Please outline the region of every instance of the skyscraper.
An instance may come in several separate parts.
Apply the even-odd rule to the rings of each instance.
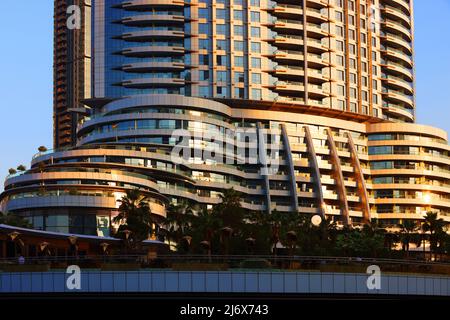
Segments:
[[[54,148],[68,147],[76,145],[76,127],[81,115],[85,113],[83,100],[90,97],[91,86],[90,82],[91,74],[91,0],[54,0],[54,99],[53,103],[54,107]],[[73,14],[79,14],[78,20],[79,25],[74,28],[69,28],[68,23],[68,19]],[[75,6],[80,10],[76,12],[71,10]]]
[[[1,200],[2,208],[30,218],[36,228],[60,231],[82,230],[88,233],[105,234],[118,205],[117,201],[127,189],[138,188],[148,195],[155,215],[163,218],[169,202],[189,201],[208,210],[220,201],[220,192],[232,187],[242,193],[242,206],[248,210],[290,212],[331,217],[342,225],[366,223],[376,217],[385,225],[394,227],[406,219],[421,220],[425,211],[434,211],[450,222],[450,176],[447,134],[441,130],[414,124],[414,85],[412,1],[402,0],[357,1],[331,0],[276,1],[258,0],[209,0],[180,2],[175,0],[94,0],[92,4],[92,96],[82,102],[88,106],[89,114],[80,120],[76,131],[77,147],[35,155],[30,171],[7,178]],[[173,153],[180,145],[189,151],[181,162]],[[249,161],[253,150],[258,161]]]

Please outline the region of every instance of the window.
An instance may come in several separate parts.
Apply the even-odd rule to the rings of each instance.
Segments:
[[[258,42],[251,42],[251,49],[252,53],[260,53],[261,51],[261,44]]]
[[[244,81],[244,73],[242,72],[235,72],[234,75],[234,79],[235,83],[244,83],[245,79]]]
[[[356,103],[352,102],[351,104],[350,102],[350,111],[356,113],[357,111],[357,107]]]
[[[260,22],[260,13],[255,11],[251,11],[251,21],[254,22]]]
[[[234,35],[237,36],[243,36],[244,34],[244,27],[241,25],[235,25],[234,28]]]
[[[223,50],[228,51],[228,42],[225,40],[217,40],[216,43],[216,49],[219,50]]]
[[[201,70],[199,73],[199,79],[200,81],[204,81],[209,80],[209,70]]]
[[[349,24],[353,26],[355,25],[355,16],[351,15],[349,15]]]
[[[242,7],[243,3],[243,0],[234,0],[234,4],[237,5],[241,5]]]
[[[259,39],[260,35],[260,28],[258,27],[251,27],[251,36],[254,37],[258,37]]]
[[[367,72],[368,68],[367,70],[367,63],[366,62],[362,62],[362,70],[365,72]]]
[[[378,84],[377,80],[372,80],[372,83],[373,89],[377,90],[378,88]]]
[[[217,55],[216,58],[216,64],[219,66],[226,66],[227,62],[226,56],[224,55]]]
[[[377,94],[373,94],[373,99],[372,99],[374,104],[377,104],[378,102],[378,95]]]
[[[237,98],[245,98],[245,89],[243,88],[234,88],[234,97]]]
[[[251,6],[260,7],[260,0],[251,0],[250,3]]]
[[[226,35],[226,25],[224,24],[217,24],[216,27],[216,33],[220,35]]]
[[[216,18],[219,19],[226,19],[226,10],[224,9],[217,8],[216,11]]]
[[[209,34],[209,24],[200,23],[199,26],[199,33],[202,34]]]
[[[205,54],[200,54],[199,57],[199,64],[204,65],[209,65],[209,55]]]
[[[234,51],[243,52],[244,50],[244,42],[240,40],[235,40],[234,43]]]
[[[209,40],[207,39],[199,39],[199,49],[204,49],[208,50],[209,48]]]
[[[261,89],[252,89],[252,99],[259,100],[261,100],[262,96],[261,91]]]
[[[261,74],[259,73],[252,73],[252,84],[261,84]]]
[[[349,37],[351,40],[355,40],[356,38],[355,34],[356,36],[356,34],[355,30],[350,29],[349,32]]]
[[[352,73],[350,73],[350,82],[354,84],[356,84],[356,74]]]
[[[254,68],[261,68],[261,59],[259,58],[252,57],[251,60],[251,67]]]
[[[355,9],[355,3],[352,1],[348,1],[348,4],[349,10],[354,11]]]
[[[377,76],[378,72],[377,66],[372,66],[372,71],[375,76],[376,74]]]
[[[344,71],[340,70],[338,70],[337,73],[338,79],[342,81],[345,81],[345,76]]]
[[[356,68],[356,59],[352,58],[348,61],[350,61],[350,67],[352,68]]]
[[[237,67],[244,67],[244,57],[240,56],[235,56],[234,59],[234,66]]]
[[[199,86],[199,96],[202,97],[208,97],[209,95],[209,87],[207,86]]]
[[[349,50],[351,54],[356,54],[356,46],[354,44],[350,44],[349,46]]]
[[[222,97],[226,97],[227,95],[227,88],[225,87],[217,87],[216,92],[217,92],[217,96]]]
[[[365,76],[363,76],[362,79],[362,85],[367,87],[368,85],[368,78]]]
[[[340,22],[344,21],[343,20],[343,13],[338,11],[336,11],[336,20]]]
[[[241,10],[234,10],[234,16],[233,14],[234,20],[239,21],[243,21],[243,11]]]
[[[343,37],[344,35],[343,27],[341,26],[336,26],[336,34],[339,36]]]
[[[217,71],[216,74],[216,81],[221,82],[227,82],[227,72],[225,71]]]
[[[336,55],[338,65],[343,66],[345,66],[344,57],[339,55],[337,57]]]
[[[357,95],[357,90],[354,88],[350,88],[350,94],[351,98],[352,98],[356,99]]]
[[[338,85],[337,88],[338,94],[342,96],[346,95],[345,94],[345,87],[342,85]]]
[[[368,101],[368,93],[367,91],[363,91],[361,92],[362,98],[363,101]]]
[[[368,114],[368,107],[366,106],[362,106],[362,113],[364,114]]]
[[[339,110],[344,110],[345,108],[345,102],[342,100],[338,100],[338,106],[337,106]]]
[[[366,44],[367,40],[367,38],[366,34],[362,33],[361,36],[361,42],[365,44]]]
[[[344,45],[343,41],[336,41],[336,46],[337,50],[342,51],[344,51]]]
[[[361,49],[361,56],[364,58],[368,57],[367,56],[367,49],[363,47]]]

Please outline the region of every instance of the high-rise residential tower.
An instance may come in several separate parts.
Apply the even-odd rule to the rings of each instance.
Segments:
[[[83,113],[85,113],[83,99],[90,98],[91,86],[91,0],[54,0],[54,102],[54,148],[68,147],[76,145],[76,126]],[[68,21],[73,23],[75,26],[68,25]]]
[[[219,202],[221,191],[232,187],[242,193],[242,206],[248,210],[290,212],[331,217],[342,225],[366,223],[376,217],[385,225],[394,227],[405,220],[419,221],[427,211],[438,212],[440,217],[450,222],[450,166],[447,134],[439,129],[414,124],[414,85],[412,1],[408,0],[198,0],[94,0],[92,4],[92,98],[83,100],[90,112],[79,121],[76,132],[77,144],[75,148],[36,154],[30,170],[7,178],[4,192],[0,198],[2,208],[29,218],[37,229],[106,234],[113,216],[117,213],[117,200],[129,189],[138,188],[149,197],[153,215],[164,218],[168,202],[188,201],[208,209]],[[189,150],[182,162],[173,153],[181,145]],[[246,161],[251,148],[256,150],[258,161]]]

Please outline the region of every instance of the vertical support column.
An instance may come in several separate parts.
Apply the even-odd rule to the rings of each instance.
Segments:
[[[343,1],[344,5],[344,12],[343,16],[345,33],[345,72],[346,94],[346,109],[347,111],[351,111],[350,104],[350,58],[349,49],[350,45],[349,40],[349,14],[348,1]]]
[[[309,127],[305,126],[304,128],[305,132],[306,142],[308,151],[310,166],[313,172],[313,178],[315,183],[314,184],[316,188],[316,197],[321,217],[326,219],[325,214],[325,204],[323,194],[321,179],[320,171],[315,150],[313,141]]]
[[[349,225],[350,221],[349,216],[349,211],[347,199],[347,196],[340,160],[333,137],[331,129],[327,127],[327,135],[328,143],[330,150],[331,157],[333,165],[334,176],[338,192],[338,196],[340,203],[341,214],[343,218],[343,222],[345,226]]]
[[[363,215],[363,222],[367,224],[370,223],[371,218],[370,213],[369,198],[364,177],[364,174],[362,170],[355,145],[351,134],[347,131],[348,142],[350,147],[352,162],[354,167],[355,173],[355,177],[357,181],[358,186],[358,190],[361,200]]]
[[[288,136],[286,127],[284,123],[281,126],[283,142],[285,147],[284,148],[289,166],[291,187],[291,192],[293,203],[294,211],[298,213],[298,205],[297,186],[294,167],[292,155]]]
[[[306,14],[307,6],[307,0],[302,0],[303,12],[303,45],[304,51],[303,49],[304,57],[304,89],[305,87],[304,95],[305,105],[308,105],[309,96],[308,89],[308,47],[307,43],[308,39],[307,32],[308,28],[307,19],[307,12]]]
[[[266,191],[266,211],[269,215],[271,212],[271,207],[270,186],[268,173],[267,160],[266,149],[263,128],[260,122],[257,123],[258,139],[258,152],[259,158],[261,165],[261,170],[260,174],[264,182],[265,187]]]
[[[372,44],[372,28],[371,24],[372,14],[372,0],[367,0],[366,9],[366,15],[368,19],[366,23],[367,24],[368,36],[367,42],[368,46],[368,64],[369,84],[368,82],[369,88],[369,111],[370,115],[373,115],[373,75],[372,71],[373,67],[372,52],[373,51]]]

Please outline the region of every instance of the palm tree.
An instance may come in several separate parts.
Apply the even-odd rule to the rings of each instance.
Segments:
[[[9,213],[4,213],[0,212],[0,224],[4,224],[17,227],[26,228],[31,228],[31,223],[30,225],[29,221],[22,217]]]
[[[26,166],[22,165],[19,165],[17,168],[17,170],[21,172],[26,171]]]
[[[422,225],[422,231],[430,233],[430,258],[433,253],[436,253],[438,247],[439,239],[444,232],[445,234],[444,228],[445,230],[446,224],[442,218],[438,218],[438,214],[434,212],[427,212]]]
[[[224,191],[220,196],[221,202],[215,206],[214,211],[218,218],[222,220],[224,226],[232,228],[234,230],[241,230],[243,222],[244,216],[244,210],[242,209],[241,202],[242,197],[241,193],[232,188]]]
[[[8,171],[9,174],[12,175],[16,174],[17,172],[17,170],[13,168],[10,168]]]
[[[42,153],[46,152],[49,150],[44,146],[40,146],[38,149],[39,152]]]
[[[412,220],[403,220],[405,221],[401,224],[399,226],[401,230],[400,232],[401,236],[401,240],[404,252],[406,249],[406,256],[407,260],[409,258],[409,254],[410,244],[412,240],[412,234],[414,234],[418,229],[417,224]]]
[[[125,197],[124,195],[118,202],[120,203],[119,210],[119,214],[113,218],[113,222],[120,224],[118,232],[123,232],[127,230],[131,231],[131,239],[136,242],[140,242],[147,240],[152,230],[152,227],[154,223],[150,207],[147,200],[147,197],[141,193],[138,189],[127,190]]]
[[[178,244],[185,235],[191,224],[195,211],[195,209],[191,202],[186,201],[179,204],[170,204],[167,210],[167,218],[166,223],[169,234],[169,242],[172,238]]]

